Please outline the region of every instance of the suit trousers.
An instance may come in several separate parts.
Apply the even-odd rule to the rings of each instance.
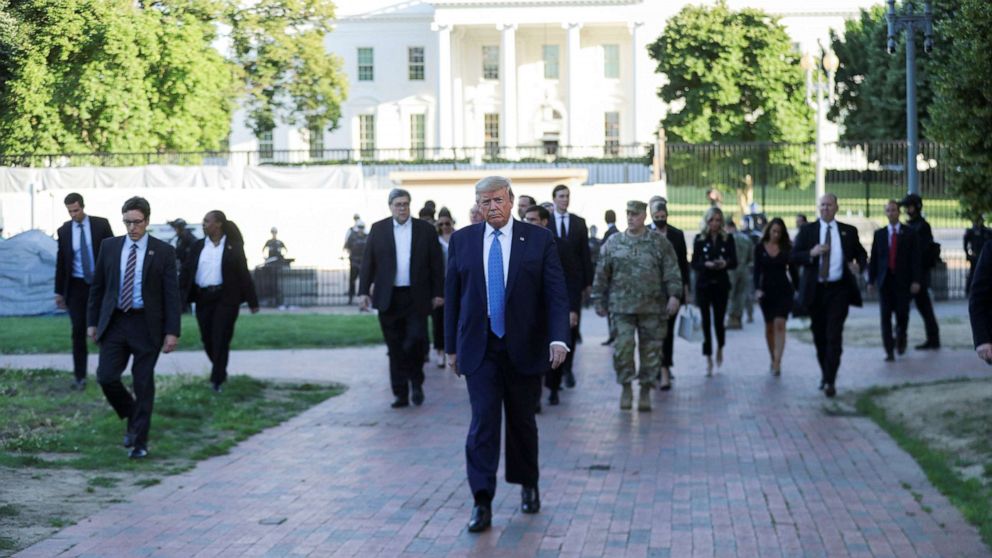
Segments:
[[[380,326],[388,349],[391,385],[394,396],[403,400],[408,400],[410,387],[421,387],[424,381],[424,358],[427,351],[427,318],[416,311],[409,288],[395,287],[393,291],[389,308],[379,312]]]
[[[673,365],[674,330],[675,330],[678,315],[677,313],[668,318],[666,334],[663,343],[663,350],[661,362],[662,362],[661,366],[671,368]]]
[[[556,392],[560,390],[565,372],[572,370],[572,365],[576,348],[575,341],[575,334],[573,329],[572,337],[567,344],[568,350],[565,360],[557,369],[549,369],[545,375],[544,385],[552,391]]]
[[[721,349],[725,344],[725,322],[729,293],[729,288],[719,283],[707,283],[698,286],[696,294],[697,304],[701,311],[704,340],[702,346],[702,355],[709,356],[713,354],[711,328],[716,331],[717,345]]]
[[[203,293],[197,298],[196,309],[196,315],[203,347],[212,365],[211,372],[211,383],[220,384],[225,382],[228,376],[227,369],[229,358],[230,346],[235,330],[235,326],[239,313],[240,305],[221,302],[219,291],[212,295]]]
[[[922,282],[920,291],[915,295],[911,295],[914,302],[923,320],[925,329],[927,342],[936,344],[940,342],[939,327],[935,315],[932,301],[929,292],[930,276],[930,272],[926,270],[924,282]]]
[[[477,502],[486,503],[495,495],[497,473],[500,455],[501,415],[506,414],[506,460],[505,475],[508,483],[536,486],[539,479],[538,452],[538,433],[535,412],[541,393],[541,374],[527,375],[518,373],[511,362],[505,341],[490,333],[482,363],[478,369],[465,376],[472,412],[470,428],[466,441],[466,461],[469,484]]]
[[[817,359],[821,369],[821,378],[824,384],[834,385],[840,364],[842,351],[844,323],[849,312],[849,300],[848,287],[843,280],[833,282],[817,284],[813,304],[811,308],[811,328],[816,349]]]
[[[134,434],[136,447],[147,448],[147,444],[155,393],[154,370],[161,346],[161,340],[155,342],[151,339],[144,313],[140,311],[133,311],[127,314],[115,310],[114,314],[100,342],[100,355],[97,378],[108,401],[120,418],[128,420],[128,430]],[[128,359],[133,356],[132,370],[133,397],[120,380],[127,365]]]
[[[893,353],[896,344],[905,345],[907,337],[907,330],[909,315],[909,302],[910,294],[907,287],[904,292],[899,292],[896,280],[891,274],[887,274],[879,290],[879,305],[881,317],[881,333],[885,352],[890,355]],[[892,330],[892,319],[895,314],[896,328],[894,337]]]
[[[82,279],[73,277],[70,281],[69,288],[66,299],[72,329],[71,332],[74,376],[78,380],[86,379],[88,352],[86,329],[87,325],[87,309],[89,294],[89,285]]]

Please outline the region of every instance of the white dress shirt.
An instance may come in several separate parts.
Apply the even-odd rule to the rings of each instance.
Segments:
[[[79,223],[71,221],[73,259],[72,277],[79,278],[84,278],[80,237],[81,232],[85,233],[87,247],[89,252],[89,260],[91,264],[91,270],[95,269],[95,262],[92,239],[90,220],[88,215],[82,220],[82,231],[80,230]]]
[[[195,279],[197,287],[209,287],[223,284],[222,267],[222,260],[224,249],[226,245],[226,234],[220,240],[219,245],[214,245],[209,237],[205,238],[204,245],[199,257]]]
[[[120,268],[119,287],[118,306],[120,306],[121,295],[123,294],[122,289],[126,274],[127,262],[132,245],[137,245],[135,273],[133,287],[133,298],[132,309],[143,309],[142,287],[143,273],[143,264],[146,254],[148,243],[148,234],[146,233],[136,243],[126,236],[123,243],[120,261]]]
[[[410,287],[411,250],[412,242],[412,219],[408,218],[406,222],[401,225],[394,218],[393,223],[393,231],[396,254],[396,275],[394,281],[394,286],[399,287]]]
[[[562,228],[562,224],[564,224],[565,230],[565,236],[567,237],[570,232],[569,221],[569,215],[567,212],[563,213],[559,213],[556,211],[554,212],[555,220],[555,234],[559,235]]]
[[[842,278],[844,261],[843,250],[838,224],[835,219],[828,223],[820,219],[819,235],[820,239],[819,244],[826,244],[826,236],[828,229],[827,224],[832,235],[831,242],[831,249],[829,253],[829,271],[826,281],[831,282],[837,281]]]

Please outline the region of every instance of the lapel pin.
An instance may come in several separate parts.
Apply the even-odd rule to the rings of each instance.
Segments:
[[[148,255],[154,255],[154,251],[153,250],[149,250],[148,253]]]
[[[524,237],[519,237],[520,242],[521,241],[524,241]]]

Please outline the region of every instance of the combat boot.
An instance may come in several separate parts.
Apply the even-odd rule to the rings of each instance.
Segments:
[[[643,412],[648,412],[652,410],[650,394],[651,392],[651,386],[644,384],[640,385],[640,391],[638,405],[638,411]]]
[[[628,382],[623,384],[622,389],[623,387],[620,402],[620,410],[629,410],[632,408],[632,404],[633,396],[631,383]]]

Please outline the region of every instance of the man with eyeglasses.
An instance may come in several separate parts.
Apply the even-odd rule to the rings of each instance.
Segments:
[[[148,456],[148,441],[155,390],[154,369],[160,352],[169,353],[176,348],[180,334],[181,307],[177,275],[175,250],[171,245],[145,233],[149,223],[150,205],[143,197],[132,197],[125,202],[122,209],[126,235],[105,240],[97,263],[89,297],[87,334],[101,347],[97,376],[106,398],[119,417],[127,421],[123,444],[132,460]],[[121,377],[131,356],[134,397],[121,382]]]
[[[58,230],[55,284],[55,303],[58,308],[68,310],[72,326],[72,343],[74,382],[71,389],[83,391],[86,384],[88,352],[86,337],[86,311],[94,268],[103,240],[114,237],[108,219],[85,214],[83,197],[77,193],[71,193],[63,200],[70,217]]]
[[[418,406],[423,403],[424,357],[428,352],[427,318],[433,309],[443,305],[444,270],[441,250],[434,227],[425,221],[410,217],[411,193],[402,189],[394,189],[389,193],[388,200],[391,216],[373,224],[368,237],[360,272],[359,302],[361,310],[366,310],[371,306],[377,309],[381,329],[388,348],[391,386],[395,399],[391,405],[393,409],[407,407],[411,401]]]

